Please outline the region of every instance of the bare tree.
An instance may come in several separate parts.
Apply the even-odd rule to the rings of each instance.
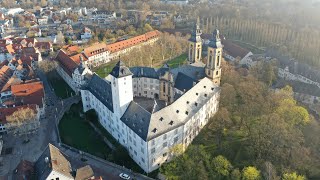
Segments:
[[[10,133],[11,133],[15,135],[25,135],[29,134],[39,128],[40,124],[39,118],[38,118],[36,113],[35,110],[32,109],[28,107],[29,108],[21,108],[16,111],[11,115],[6,117],[8,123],[6,128],[9,134]]]

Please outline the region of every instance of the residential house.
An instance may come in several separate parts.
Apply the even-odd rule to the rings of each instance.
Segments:
[[[42,180],[85,180],[96,179],[94,175],[94,171],[93,170],[89,165],[73,170],[72,165],[67,158],[69,156],[66,156],[63,152],[53,145],[51,144],[50,143],[34,164],[34,171],[37,179]],[[102,180],[102,178],[98,179]]]
[[[81,40],[87,40],[92,38],[92,33],[91,29],[87,28],[89,27],[84,27],[82,30],[81,34],[80,37],[81,35]]]
[[[227,60],[236,61],[241,65],[246,65],[244,66],[250,67],[254,65],[254,61],[253,63],[251,56],[254,54],[252,52],[233,43],[229,40],[223,40],[222,42],[224,46],[224,55]]]
[[[43,25],[47,25],[48,23],[48,18],[49,20],[48,16],[42,16],[42,17],[37,19],[38,24],[39,26]]]

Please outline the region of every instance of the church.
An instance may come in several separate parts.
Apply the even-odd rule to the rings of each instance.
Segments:
[[[146,172],[151,172],[159,168],[162,164],[171,160],[175,155],[172,149],[179,146],[184,152],[189,145],[218,110],[220,93],[221,65],[223,46],[220,39],[218,30],[214,31],[207,50],[208,55],[204,63],[202,56],[202,47],[201,30],[198,22],[189,40],[188,63],[177,68],[171,69],[167,64],[160,68],[142,67],[128,67],[121,61],[119,61],[108,76],[103,79],[96,74],[91,72],[81,63],[74,73],[73,78],[78,85],[82,99],[84,112],[94,109],[99,117],[99,121],[104,128],[123,146],[127,149],[133,160]]]

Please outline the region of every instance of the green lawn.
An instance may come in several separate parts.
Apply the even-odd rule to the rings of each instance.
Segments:
[[[50,76],[49,74],[48,79],[49,83],[50,83],[54,90],[55,94],[59,97],[63,99],[70,97],[75,94],[75,93],[65,81],[59,76],[55,75],[56,76]]]
[[[99,76],[103,78],[107,76],[112,70],[118,61],[112,61],[108,63],[100,66],[94,69],[93,71],[99,75]]]
[[[80,103],[71,107],[70,111],[65,114],[59,124],[59,129],[60,135],[62,142],[68,145],[89,153],[117,164],[123,166],[136,172],[143,173],[145,172],[130,158],[129,154],[125,148],[118,143],[116,139],[113,138],[111,134],[105,130],[99,122],[95,113],[94,110],[89,111],[82,117],[80,117],[82,107],[81,103]],[[96,133],[86,120],[90,120],[97,127],[98,127],[105,137],[116,147],[116,151],[112,151],[103,141],[101,136]],[[153,173],[152,176],[155,177],[155,173]]]
[[[176,68],[180,66],[181,65],[185,64],[187,60],[188,57],[187,54],[183,54],[173,59],[168,61],[167,64],[172,68]]]
[[[81,103],[72,106],[69,112],[64,115],[59,124],[59,129],[60,135],[62,142],[68,145],[89,153],[96,156],[100,157],[104,159],[110,159],[111,149],[104,143],[102,139],[86,121],[80,115],[82,107]]]

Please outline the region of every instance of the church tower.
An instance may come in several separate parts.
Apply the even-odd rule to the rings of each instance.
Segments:
[[[223,46],[221,43],[221,41],[218,28],[217,30],[216,28],[213,33],[213,36],[208,46],[208,55],[205,70],[205,72],[208,78],[212,79],[212,80],[216,85],[220,85],[221,75],[221,64],[222,56]]]
[[[189,40],[189,45],[188,58],[188,62],[190,63],[199,62],[201,61],[202,47],[202,40],[200,36],[202,33],[201,29],[200,28],[200,22],[199,17],[191,35],[191,37]]]

